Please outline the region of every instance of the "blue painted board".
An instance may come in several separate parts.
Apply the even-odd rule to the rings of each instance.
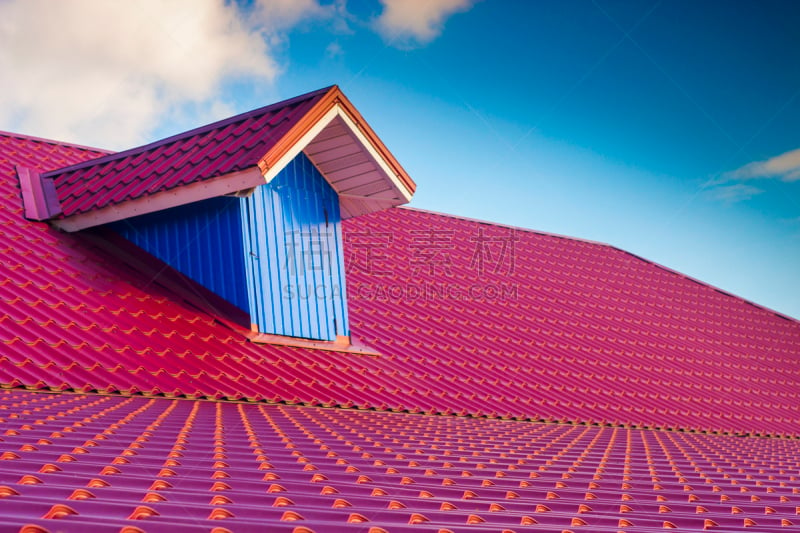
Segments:
[[[245,265],[250,302],[251,317],[261,332],[312,339],[335,340],[338,335],[348,335],[346,297],[340,215],[338,196],[308,158],[302,152],[268,184],[258,187],[250,197],[241,199],[241,208]]]
[[[239,198],[218,197],[116,222],[110,225],[116,232],[184,274],[245,311],[249,311],[248,292],[245,282],[245,262]]]

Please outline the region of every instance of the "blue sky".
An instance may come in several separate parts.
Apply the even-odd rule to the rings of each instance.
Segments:
[[[413,206],[610,243],[791,316],[800,316],[800,88],[800,3],[789,1],[558,1],[360,0],[316,3],[311,0],[229,3],[211,1],[162,3],[157,0],[114,4],[75,0],[86,9],[63,9],[41,0],[0,2],[0,21],[17,20],[17,25],[0,24],[0,68],[15,75],[11,86],[0,89],[0,128],[112,148],[123,148],[334,83],[339,84],[419,185]]]

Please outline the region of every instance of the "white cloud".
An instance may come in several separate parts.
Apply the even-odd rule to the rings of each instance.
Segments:
[[[269,29],[270,42],[277,45],[285,40],[285,36],[279,33],[293,28],[305,21],[324,21],[329,23],[331,31],[341,34],[351,33],[348,22],[352,18],[347,9],[346,0],[336,0],[324,5],[319,4],[317,0],[256,0],[253,8],[248,13],[254,23]]]
[[[710,195],[715,199],[730,204],[747,200],[763,192],[762,190],[753,186],[740,183],[735,184],[718,186],[710,190]]]
[[[324,22],[327,30],[339,35],[350,33],[353,16],[347,12],[346,0],[336,0],[320,5],[319,0],[255,0],[247,5],[228,0],[62,0],[0,0],[0,70],[4,77],[0,87],[0,129],[115,149],[127,148],[150,139],[155,131],[171,131],[170,124],[180,128],[203,119],[214,120],[233,109],[224,89],[242,86],[269,87],[286,67],[282,55],[289,31],[307,21]],[[426,43],[438,35],[447,17],[470,6],[473,0],[381,0],[385,9],[373,27],[385,34],[414,43]],[[325,51],[331,58],[345,53],[336,41]]]
[[[0,87],[0,128],[104,147],[125,148],[145,140],[161,120],[188,104],[202,115],[215,115],[228,107],[218,98],[222,84],[233,81],[272,82],[281,70],[268,45],[268,38],[321,9],[314,1],[275,0],[259,2],[259,16],[244,16],[233,3],[222,0],[141,0],[136,2],[97,0],[11,0],[0,2],[0,67],[4,80]]]
[[[441,32],[445,20],[454,13],[469,10],[474,0],[380,0],[384,7],[383,11],[376,21],[375,27],[384,38],[394,43],[407,46],[413,44],[425,44],[437,37]]]
[[[795,149],[766,160],[750,163],[729,174],[729,179],[734,180],[743,180],[769,178],[776,178],[786,182],[796,181],[800,180],[800,149]]]

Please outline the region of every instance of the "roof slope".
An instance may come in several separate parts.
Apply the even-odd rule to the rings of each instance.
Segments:
[[[345,222],[351,326],[355,339],[381,352],[380,358],[248,343],[245,317],[154,259],[141,260],[142,252],[97,230],[68,235],[23,219],[14,163],[46,170],[99,155],[86,149],[4,134],[0,138],[0,245],[4,277],[0,281],[0,384],[39,389],[184,395],[470,415],[583,421],[741,433],[800,435],[800,324],[609,246],[407,209],[395,209]],[[432,286],[433,294],[415,298],[413,291]]]
[[[541,413],[551,418],[686,428],[720,428],[800,434],[800,323],[613,247],[597,243],[414,210],[396,209],[350,221],[347,227],[351,247],[348,287],[353,329],[367,343],[387,353],[402,353],[404,372],[414,373],[416,389],[438,389],[439,405],[462,405],[461,411],[489,414]],[[370,268],[362,268],[368,261],[359,242],[372,240]]]
[[[658,431],[285,406],[111,396],[36,393],[0,390],[0,395],[0,530],[16,530],[24,523],[55,531],[149,531],[266,531],[302,533],[331,531],[388,532],[417,531],[661,531],[665,530],[788,531],[800,525],[797,518],[800,440],[754,439]]]
[[[800,323],[610,246],[411,209],[393,209],[344,222],[351,329],[357,341],[381,353],[371,356],[250,343],[245,314],[102,227],[69,234],[24,219],[15,164],[43,172],[99,157],[84,170],[110,164],[102,151],[0,132],[0,467],[0,530],[21,531],[274,531],[313,533],[336,530],[381,533],[411,531],[588,531],[597,532],[682,530],[781,531],[800,529],[800,440],[775,437],[800,435]],[[246,402],[169,399],[162,395],[255,400]],[[773,438],[708,435],[707,431],[772,434]],[[571,423],[526,422],[499,417],[567,421]],[[104,199],[116,185],[109,172]],[[469,415],[430,416],[388,411]],[[678,429],[633,429],[632,425]]]
[[[323,98],[330,88],[326,88],[262,108],[137,148],[107,155],[102,158],[69,167],[55,169],[43,176],[54,180],[64,216],[83,213],[159,191],[169,190],[179,186],[256,166],[261,157],[316,103]]]

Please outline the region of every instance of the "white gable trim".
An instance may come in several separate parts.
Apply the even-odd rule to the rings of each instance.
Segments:
[[[379,155],[377,151],[369,141],[363,134],[360,129],[346,113],[337,105],[335,109],[340,112],[337,114],[341,117],[375,162],[379,165],[385,176],[389,178],[397,191],[401,194],[406,201],[405,203],[410,202],[412,197],[412,192],[406,188],[384,159]]]
[[[385,184],[385,189],[392,191],[387,199],[387,191],[375,196],[368,194],[350,194],[342,189],[324,170],[313,155],[309,154],[309,158],[315,163],[323,176],[340,196],[343,219],[407,203],[411,200],[413,194],[403,183],[389,164],[363,133],[357,124],[340,104],[337,103],[327,112],[284,154],[270,167],[261,166],[265,182],[269,183],[301,152],[305,150],[329,127],[338,119],[337,123],[345,126],[352,141],[351,146],[356,145],[358,149],[366,158]]]
[[[332,108],[304,135],[271,167],[266,169],[262,169],[264,179],[266,183],[270,183],[307,145],[323,131],[338,114],[338,104]]]

